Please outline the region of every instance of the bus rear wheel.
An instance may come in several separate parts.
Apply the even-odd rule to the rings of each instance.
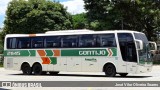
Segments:
[[[109,64],[105,67],[105,70],[104,71],[106,76],[109,77],[114,77],[116,74],[116,70],[114,66],[115,65]]]
[[[119,75],[123,77],[127,76],[129,74],[127,73],[120,73]]]
[[[22,68],[21,68],[24,75],[31,75],[32,74],[32,70],[29,64],[28,63],[24,63],[22,66]]]
[[[39,75],[43,74],[42,70],[42,67],[39,63],[35,63],[37,64],[34,64],[32,68],[34,76],[35,75]]]

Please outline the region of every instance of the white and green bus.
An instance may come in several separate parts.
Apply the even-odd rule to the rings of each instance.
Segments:
[[[61,71],[74,72],[105,72],[105,75],[111,77],[117,75],[115,74],[120,74],[121,76],[125,76],[129,73],[139,73],[150,72],[152,68],[152,58],[149,51],[150,51],[149,42],[144,34],[140,32],[125,30],[102,31],[80,30],[69,30],[65,31],[51,31],[41,34],[10,34],[6,35],[5,39],[4,48],[4,65],[5,69],[16,70],[22,70],[23,74],[28,75],[32,74],[37,75],[44,74],[48,72],[51,74],[57,74]],[[156,44],[153,45],[156,47]]]

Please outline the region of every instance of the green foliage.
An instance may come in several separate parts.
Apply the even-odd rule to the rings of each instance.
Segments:
[[[0,67],[3,67],[3,65],[4,64],[0,63]]]
[[[85,5],[85,9],[89,12],[87,12],[87,16],[89,21],[89,27],[96,30],[100,30],[115,29],[126,29],[140,31],[146,33],[146,36],[147,34],[149,40],[154,39],[156,36],[156,32],[160,30],[160,1],[158,0],[84,0]],[[93,25],[95,26],[92,26],[93,23],[97,22]]]
[[[153,61],[153,64],[156,65],[160,65],[160,61]]]
[[[4,23],[4,29],[3,33],[4,35],[10,33],[23,33],[27,34],[32,33],[42,33],[47,31],[45,30],[60,30],[71,29],[72,27],[72,18],[71,16],[61,4],[57,2],[53,2],[48,0],[14,0],[10,2],[7,9],[6,16]]]
[[[4,57],[1,53],[0,56],[0,67],[3,67]]]
[[[0,54],[4,53],[3,52],[3,44],[4,44],[2,36],[4,35],[2,34],[4,33],[0,32]]]
[[[85,13],[81,13],[81,14],[72,15],[73,23],[73,28],[76,29],[82,29],[87,28],[87,18]]]

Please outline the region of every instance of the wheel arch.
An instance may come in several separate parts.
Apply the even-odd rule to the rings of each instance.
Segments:
[[[102,71],[105,72],[105,67],[110,64],[114,66],[115,70],[117,71],[117,70],[114,63],[110,62],[108,62],[104,64]]]
[[[25,64],[28,64],[31,68],[31,65],[27,62],[23,62],[21,65],[20,70],[22,70],[22,66]]]
[[[39,62],[35,62],[32,64],[32,68],[35,64],[40,64],[42,68],[42,64]]]
[[[22,70],[22,66],[25,64],[29,64],[31,68],[36,64],[40,64],[41,66],[43,65],[39,62],[30,63],[28,62],[23,62],[21,65],[20,70]]]

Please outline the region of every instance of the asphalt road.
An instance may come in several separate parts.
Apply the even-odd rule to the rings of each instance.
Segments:
[[[44,75],[37,75],[39,76],[31,75],[23,75],[21,71],[5,70],[4,68],[0,68],[0,81],[5,81],[3,82],[10,81],[85,81],[84,83],[82,82],[82,84],[86,83],[86,81],[92,81],[90,82],[97,83],[94,81],[140,81],[138,82],[145,81],[149,81],[147,82],[154,81],[159,81],[160,83],[160,66],[153,66],[152,72],[139,74],[129,74],[128,76],[124,77],[122,77],[118,75],[115,76],[117,77],[105,77],[104,73],[90,72],[61,72],[57,75],[48,75],[50,74]],[[43,90],[43,89],[48,90],[52,89],[53,90],[115,90],[120,89],[125,90],[141,90],[139,89],[146,90],[159,90],[160,88],[160,87],[148,87],[142,86],[144,87],[46,87],[38,88],[40,87],[29,88],[23,87],[23,90],[25,89],[40,90],[40,89]],[[22,88],[20,87],[0,87],[0,90],[12,89],[17,90],[22,90]],[[73,86],[69,84],[73,84],[75,83],[70,83],[68,82],[67,85],[71,86]]]

